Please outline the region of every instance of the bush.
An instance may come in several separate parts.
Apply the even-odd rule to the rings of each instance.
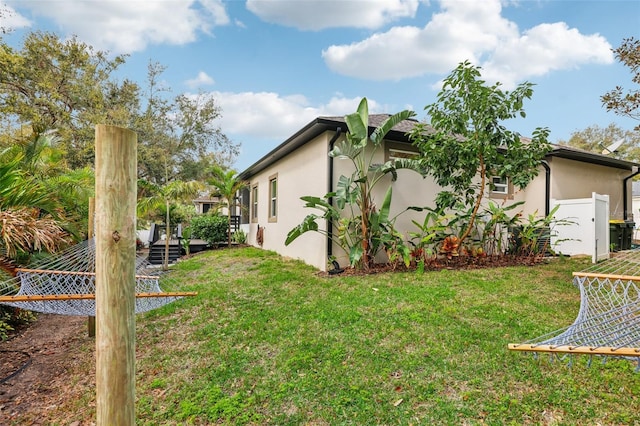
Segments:
[[[238,244],[246,244],[247,242],[247,236],[245,232],[241,229],[239,229],[233,233],[232,237],[232,241],[233,241]]]
[[[227,217],[221,215],[216,214],[212,215],[200,215],[192,218],[191,221],[190,227],[192,231],[192,238],[205,240],[209,245],[213,245],[217,243],[227,242],[228,236],[229,222]]]
[[[35,315],[30,311],[20,309],[6,306],[0,306],[0,341],[6,340],[9,336],[10,332],[14,331],[16,327],[29,323],[35,319]]]

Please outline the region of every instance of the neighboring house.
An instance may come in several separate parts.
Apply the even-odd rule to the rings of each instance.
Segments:
[[[348,129],[343,117],[318,117],[293,135],[258,161],[239,174],[239,178],[250,183],[241,196],[243,211],[241,226],[248,236],[248,243],[275,251],[284,256],[299,259],[322,270],[326,270],[329,256],[334,255],[342,266],[348,264],[346,255],[328,243],[327,238],[316,232],[307,232],[286,247],[284,242],[289,231],[302,222],[303,218],[316,210],[305,208],[299,197],[310,195],[321,197],[335,189],[335,184],[341,175],[351,175],[351,161],[331,158],[328,153]],[[563,146],[554,146],[541,166],[539,176],[523,191],[516,191],[509,181],[494,178],[494,189],[487,198],[507,202],[524,200],[523,214],[538,212],[541,217],[549,212],[553,199],[560,200],[590,197],[593,192],[610,195],[610,219],[631,219],[631,178],[638,169],[638,164]],[[433,207],[435,198],[440,189],[430,177],[424,178],[412,171],[399,169],[397,181],[393,182],[392,216],[410,206]],[[405,120],[388,133],[382,149],[374,154],[381,163],[391,158],[410,155],[416,151],[406,135],[417,122],[412,120]],[[404,233],[418,230],[411,220],[423,221],[424,213],[410,211],[399,216],[396,222],[396,229]],[[379,126],[389,115],[383,114],[369,116],[371,130]],[[374,195],[377,202],[381,202],[385,185],[380,185],[380,193]]]
[[[226,201],[217,196],[206,196],[202,195],[192,201],[198,214],[205,214],[211,212],[216,212],[222,215],[227,215],[229,209],[226,204]],[[234,231],[239,229],[240,217],[241,217],[240,210],[241,210],[239,205],[235,205],[231,207],[231,230]]]
[[[220,202],[220,198],[218,197],[201,196],[193,200],[194,205],[198,214],[203,214],[207,213],[211,210],[215,210],[219,206]]]

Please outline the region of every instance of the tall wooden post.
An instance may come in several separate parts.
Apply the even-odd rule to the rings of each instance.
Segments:
[[[113,126],[99,125],[95,129],[96,219],[95,243],[96,247],[96,404],[97,426],[126,425],[135,425],[135,250],[137,171],[137,136],[135,132]]]
[[[94,239],[94,229],[95,207],[95,198],[90,196],[89,200],[88,213],[88,225],[87,236],[88,240]],[[95,337],[95,315],[88,317],[87,323],[87,327],[88,337]]]

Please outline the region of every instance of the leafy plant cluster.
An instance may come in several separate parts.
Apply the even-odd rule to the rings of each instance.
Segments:
[[[437,260],[438,256],[444,256],[449,259],[460,256],[470,256],[480,258],[491,256],[513,255],[532,258],[554,252],[553,248],[558,242],[558,227],[571,224],[568,219],[555,219],[556,207],[546,216],[535,213],[524,216],[519,212],[511,213],[524,202],[520,202],[505,206],[490,201],[477,217],[468,238],[463,242],[461,236],[467,230],[471,211],[454,211],[447,213],[434,209],[428,209],[423,222],[412,221],[419,230],[409,232],[407,243],[411,249],[409,257],[396,255],[389,259],[401,258],[407,266],[412,264],[419,268]]]
[[[196,216],[191,219],[190,227],[191,233],[191,238],[195,238],[204,240],[210,245],[214,245],[223,242],[227,242],[228,238],[229,221],[227,217],[219,214],[206,214]]]

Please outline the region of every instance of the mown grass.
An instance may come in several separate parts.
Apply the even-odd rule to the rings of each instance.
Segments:
[[[579,294],[571,282],[571,271],[584,269],[586,261],[557,259],[545,265],[477,270],[394,273],[364,276],[321,277],[310,267],[255,248],[209,251],[177,264],[182,289],[199,291],[199,297],[185,299],[137,318],[137,418],[140,425],[210,424],[337,425],[564,424],[634,424],[638,416],[640,384],[632,363],[620,359],[586,366],[588,358],[562,359],[509,352],[506,343],[522,342],[572,323],[579,308]],[[80,404],[70,402],[67,408],[75,420],[91,420],[94,415],[91,395]]]

